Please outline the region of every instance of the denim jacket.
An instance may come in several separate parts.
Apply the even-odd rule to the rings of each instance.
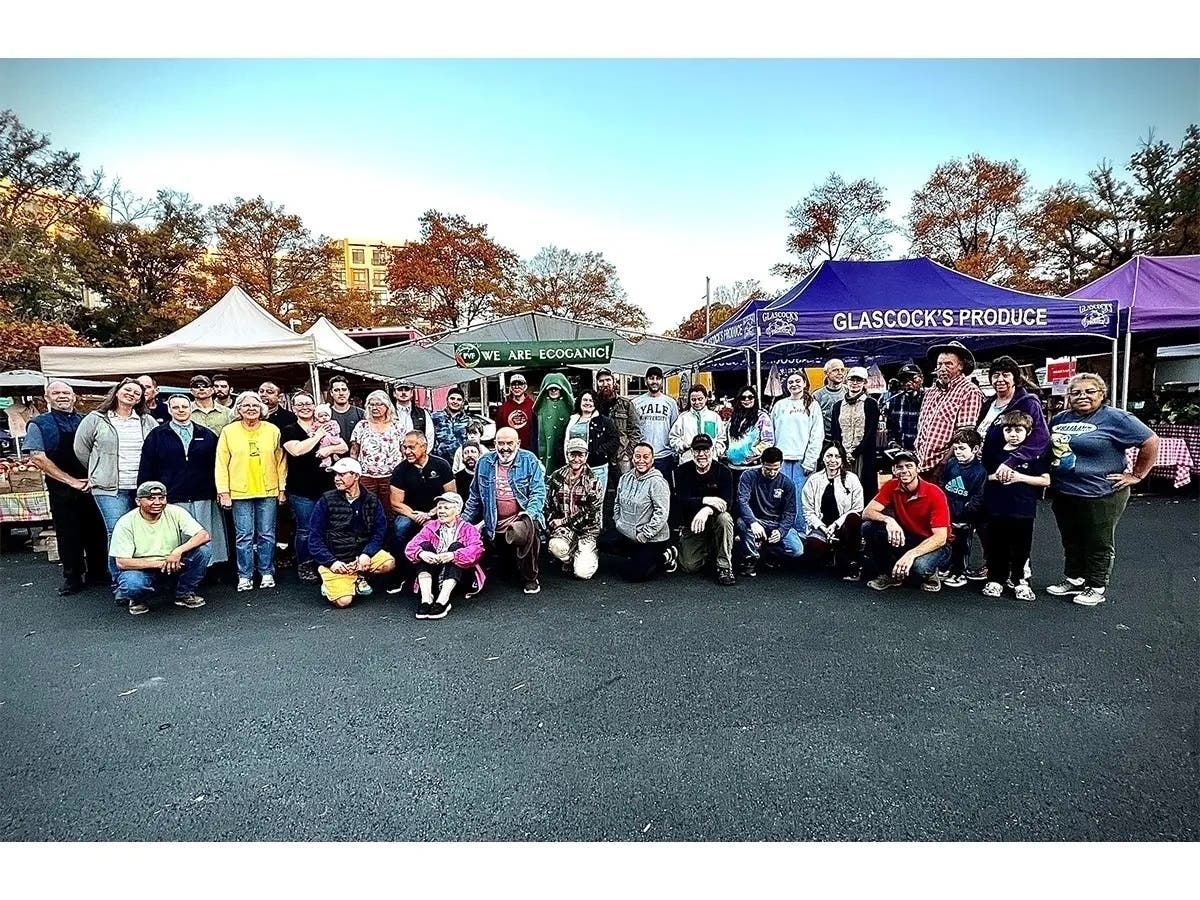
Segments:
[[[546,488],[544,472],[537,457],[529,451],[520,448],[512,464],[509,477],[514,495],[522,510],[536,523],[541,523],[546,497]],[[498,457],[497,452],[489,452],[480,458],[462,517],[471,522],[478,522],[482,518],[484,529],[489,537],[494,537],[497,524],[496,484]]]

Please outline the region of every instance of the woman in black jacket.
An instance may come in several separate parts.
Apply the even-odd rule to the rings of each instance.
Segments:
[[[859,477],[867,503],[878,491],[876,449],[880,412],[878,402],[866,392],[868,374],[865,367],[852,367],[848,374],[843,398],[834,404],[831,414],[831,432],[827,439],[844,447],[849,457],[849,468]]]
[[[587,463],[601,483],[602,490],[606,487],[608,478],[609,460],[619,445],[620,437],[615,424],[611,418],[603,415],[598,411],[596,394],[589,389],[580,392],[576,400],[576,412],[570,419],[564,434],[564,443],[572,437],[582,438],[588,442],[588,452]]]

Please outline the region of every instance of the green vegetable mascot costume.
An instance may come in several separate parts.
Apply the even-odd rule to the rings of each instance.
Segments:
[[[548,475],[565,464],[563,445],[566,427],[574,409],[574,399],[571,387],[566,377],[559,373],[549,373],[543,380],[534,404],[534,412],[537,423],[537,448],[532,448],[546,469]]]

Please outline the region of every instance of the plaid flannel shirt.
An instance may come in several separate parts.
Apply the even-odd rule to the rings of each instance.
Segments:
[[[925,392],[923,388],[919,390],[898,392],[889,399],[886,421],[887,438],[907,450],[914,450],[918,428],[918,421]]]
[[[926,391],[919,415],[915,449],[919,459],[918,468],[923,472],[932,469],[946,460],[950,452],[950,439],[959,428],[975,427],[980,415],[983,399],[982,391],[965,375],[961,375],[944,389],[935,384]]]
[[[553,520],[564,519],[564,527],[570,529],[578,537],[597,538],[601,530],[603,498],[599,480],[588,467],[584,465],[579,479],[572,481],[570,467],[563,466],[552,473],[547,483],[547,505],[545,517],[548,525]]]

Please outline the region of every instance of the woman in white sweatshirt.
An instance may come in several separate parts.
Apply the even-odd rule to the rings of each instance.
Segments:
[[[794,483],[798,497],[801,497],[806,477],[817,469],[824,440],[823,412],[820,406],[811,396],[807,378],[802,369],[789,375],[787,379],[788,396],[776,402],[771,411],[776,446],[783,452],[784,460],[782,472]],[[796,527],[801,533],[805,531],[801,506],[798,502]]]
[[[844,580],[858,580],[861,539],[861,519],[865,504],[863,486],[858,477],[849,469],[846,450],[839,444],[834,442],[826,448],[822,456],[823,467],[812,474],[805,483],[800,501],[805,523],[805,555],[820,560],[832,554],[835,565]]]

